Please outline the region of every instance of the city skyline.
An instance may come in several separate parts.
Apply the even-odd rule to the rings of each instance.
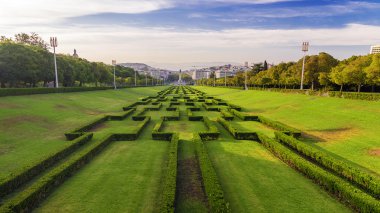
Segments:
[[[303,56],[300,48],[302,41],[310,41],[309,55],[324,51],[339,59],[343,59],[353,55],[369,54],[371,44],[380,44],[380,4],[373,0],[360,1],[258,0],[212,0],[207,2],[195,0],[186,2],[171,0],[147,1],[124,1],[118,0],[106,1],[83,1],[79,2],[71,0],[54,1],[38,0],[34,2],[17,0],[11,2],[0,0],[2,6],[0,10],[0,27],[1,35],[10,36],[22,32],[37,32],[47,41],[50,36],[57,36],[59,45],[56,49],[58,53],[72,54],[73,49],[77,49],[79,56],[94,61],[100,61],[110,64],[112,59],[122,62],[137,62],[156,65],[161,68],[168,68],[169,64],[219,62],[236,63],[269,61],[274,63],[298,60]]]

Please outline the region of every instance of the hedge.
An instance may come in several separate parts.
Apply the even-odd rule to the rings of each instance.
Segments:
[[[266,118],[262,116],[258,116],[259,122],[260,122],[275,129],[283,132],[283,133],[291,136],[297,138],[301,137],[301,131],[299,130],[282,123],[277,121],[274,121],[270,119]]]
[[[210,140],[215,140],[219,138],[220,133],[218,129],[208,118],[208,117],[203,116],[202,122],[203,121],[208,130],[206,131],[198,132],[199,136],[205,141]]]
[[[218,117],[217,120],[234,138],[240,140],[257,140],[258,138],[257,133],[255,132],[243,131],[239,131],[234,127],[231,124],[231,123],[222,118]]]
[[[4,196],[16,190],[17,188],[26,183],[44,171],[48,168],[52,166],[62,159],[66,158],[69,155],[75,151],[80,147],[92,139],[93,133],[87,133],[79,137],[69,144],[67,144],[65,148],[53,154],[49,155],[40,161],[24,168],[19,171],[13,173],[1,181],[0,186],[0,197]]]
[[[133,108],[136,108],[137,104],[138,105],[140,104],[137,102],[135,102],[125,107],[123,107],[124,112],[125,111],[129,110]]]
[[[175,133],[171,139],[169,149],[168,157],[168,161],[166,170],[166,174],[164,176],[163,181],[163,189],[161,195],[161,205],[160,212],[168,212],[173,213],[175,209],[175,194],[177,186],[177,171],[178,149],[178,145],[179,137],[178,133]]]
[[[233,120],[234,116],[232,114],[225,110],[222,110],[220,111],[222,115],[222,119],[223,118],[226,120]]]
[[[209,206],[211,212],[230,212],[228,207],[228,203],[224,200],[224,194],[213,166],[208,154],[205,146],[201,139],[200,135],[194,132],[193,141],[195,144],[196,153],[198,160],[204,187],[208,202]]]
[[[1,88],[0,91],[0,97],[9,96],[32,95],[35,94],[62,93],[75,92],[77,92],[94,91],[98,90],[102,90],[113,89],[113,87],[62,87],[60,88]]]
[[[147,110],[147,108],[143,108],[137,111],[136,112],[132,117],[133,120],[136,121],[140,121],[144,120],[146,116],[144,116],[144,115]]]
[[[76,171],[83,166],[88,162],[102,150],[110,144],[113,140],[113,135],[107,135],[103,140],[96,141],[89,146],[77,153],[71,158],[67,161],[58,166],[55,167],[46,174],[39,179],[34,183],[18,194],[14,197],[6,201],[0,208],[0,212],[31,212],[33,208],[37,207],[39,203],[47,197],[57,186],[61,184]]]
[[[167,121],[175,121],[180,119],[180,112],[178,107],[174,107],[172,108],[167,108],[168,111],[173,111],[173,115],[169,115],[163,116],[164,120]],[[171,110],[168,110],[169,109]]]
[[[205,109],[207,111],[220,111],[220,108],[218,107],[213,106],[209,106],[205,103],[202,103],[202,105]]]
[[[243,108],[239,106],[234,104],[228,103],[227,104],[230,109],[234,109],[238,111],[241,111],[242,109]]]
[[[155,125],[152,131],[152,138],[155,140],[166,140],[170,141],[174,133],[172,132],[160,132],[162,128],[164,122],[164,118],[162,117],[159,122]]]
[[[108,119],[106,120],[116,120],[118,121],[123,120],[133,113],[135,109],[136,108],[131,108],[133,109],[130,109],[120,115],[108,115],[107,117]]]
[[[258,116],[252,115],[247,115],[247,114],[231,108],[230,111],[233,114],[237,117],[241,119],[241,120],[248,121],[258,121]]]
[[[153,106],[149,106],[145,107],[147,110],[154,111],[159,111],[160,109],[163,105],[162,103],[159,103]]]
[[[308,177],[328,191],[336,196],[344,202],[355,210],[359,212],[380,212],[380,202],[373,197],[367,194],[363,191],[355,187],[348,182],[308,161],[287,148],[280,143],[258,132],[259,141],[270,151],[277,156],[286,163],[292,167],[296,169]]]
[[[108,116],[104,116],[100,118],[98,118],[88,123],[81,127],[75,129],[69,132],[65,133],[67,140],[71,140],[75,139],[84,134],[84,132],[87,132],[93,128],[97,125],[104,122],[108,120]]]
[[[315,148],[291,137],[279,132],[275,132],[276,138],[282,143],[296,151],[302,155],[307,157],[316,163],[326,168],[331,170],[341,177],[345,178],[353,183],[358,185],[362,188],[367,191],[375,197],[380,199],[380,177],[376,176],[361,170],[345,162],[330,156],[322,151]]]

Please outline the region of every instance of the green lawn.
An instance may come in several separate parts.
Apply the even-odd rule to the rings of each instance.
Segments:
[[[168,142],[148,140],[140,140],[138,141],[121,141],[113,143],[90,163],[76,174],[70,178],[51,195],[47,199],[36,212],[153,212],[159,204],[160,184],[167,153]]]
[[[121,113],[122,107],[134,102],[140,97],[151,95],[156,95],[156,92],[166,87],[149,87],[147,88],[132,88],[113,91],[115,90],[71,93],[49,94],[39,95],[0,97],[0,180],[10,174],[11,172],[16,171],[29,164],[43,158],[47,154],[55,152],[63,147],[63,145],[70,142],[65,140],[64,136],[64,132],[80,126],[106,113]]]
[[[347,208],[329,195],[316,185],[275,157],[257,142],[247,141],[239,141],[225,139],[220,141],[207,142],[208,152],[213,163],[222,186],[227,202],[229,202],[232,212],[334,212],[350,212]]]
[[[261,91],[246,91],[234,89],[205,87],[195,87],[195,88],[220,98],[242,106],[245,111],[258,115],[263,115],[269,118],[280,121],[301,130],[307,134],[304,140],[310,142],[310,144],[370,170],[380,175],[380,142],[379,138],[380,118],[380,102],[321,97]]]

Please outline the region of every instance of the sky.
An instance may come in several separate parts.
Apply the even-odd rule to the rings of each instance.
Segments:
[[[278,63],[282,61],[294,61],[300,59],[303,55],[301,48],[302,41],[310,41],[310,50],[307,54],[316,54],[323,51],[331,54],[338,59],[343,59],[351,56],[368,54],[371,45],[380,43],[380,0],[351,1],[347,0],[185,0],[76,0],[0,0],[0,34],[9,37],[21,32],[36,32],[48,41],[50,36],[56,36],[58,40],[57,53],[72,53],[75,48],[80,56],[92,61],[100,61],[110,64],[112,59],[116,59],[118,63],[127,62],[136,62],[145,63],[162,68],[176,69],[213,63],[256,63],[266,60],[270,63]]]

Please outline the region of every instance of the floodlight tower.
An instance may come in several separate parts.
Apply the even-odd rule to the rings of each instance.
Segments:
[[[304,75],[305,67],[305,59],[309,46],[309,42],[303,42],[302,45],[302,51],[304,52],[303,63],[302,67],[301,82],[300,89],[303,90]]]
[[[58,76],[57,69],[56,54],[55,48],[58,46],[57,37],[50,37],[50,43],[51,47],[53,47],[54,52],[54,56],[55,72],[55,86],[56,88],[60,87],[58,85]]]

